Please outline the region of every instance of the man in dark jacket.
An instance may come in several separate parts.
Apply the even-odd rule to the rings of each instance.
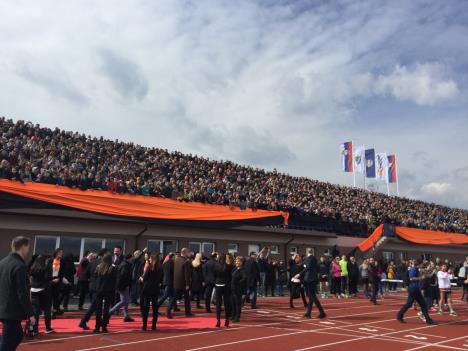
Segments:
[[[207,313],[211,313],[211,300],[213,292],[214,287],[215,275],[215,270],[218,253],[214,252],[211,256],[211,259],[206,262],[203,266],[203,272],[205,291],[205,308]]]
[[[127,254],[124,260],[119,264],[117,274],[117,291],[119,295],[120,299],[110,310],[111,316],[115,311],[119,311],[123,306],[124,316],[124,322],[134,322],[134,319],[131,318],[129,314],[128,307],[130,300],[130,289],[132,282],[132,267],[133,269],[132,260],[133,254]]]
[[[349,287],[349,294],[352,296],[356,296],[357,292],[357,286],[359,278],[359,267],[356,261],[354,256],[351,256],[347,264],[348,275]]]
[[[175,294],[174,287],[174,261],[175,253],[170,252],[166,257],[163,263],[163,281],[164,291],[163,295],[158,301],[158,305],[157,310],[164,303],[166,299],[170,299],[169,300],[167,307],[166,317],[169,319],[173,318],[172,314],[172,310],[173,310],[176,304]]]
[[[181,255],[176,257],[174,263],[174,287],[178,296],[183,296],[184,300],[185,310],[185,317],[192,317],[193,315],[191,311],[190,297],[191,275],[192,266],[189,258],[190,256],[190,251],[184,247],[181,251]]]
[[[315,303],[319,311],[318,319],[322,319],[326,317],[326,315],[323,309],[319,300],[316,295],[316,291],[318,282],[318,266],[317,261],[313,253],[312,249],[307,249],[307,257],[304,264],[304,269],[300,273],[295,276],[295,278],[300,278],[303,282],[308,298],[308,303],[307,310],[304,316],[307,318],[311,318],[311,312],[313,304]]]
[[[25,237],[20,236],[13,239],[11,245],[12,252],[6,257],[0,261],[0,319],[3,325],[3,330],[0,351],[8,351],[15,350],[21,342],[23,335],[21,321],[29,318],[31,325],[35,325],[36,323],[30,298],[30,288],[25,259],[28,256],[30,248],[29,239]]]
[[[96,268],[101,262],[103,256],[109,251],[106,249],[102,249],[99,253],[97,258],[90,262],[87,268],[87,273],[86,273],[89,278],[89,289],[91,297],[91,302],[89,306],[87,311],[79,323],[79,327],[85,330],[89,330],[87,323],[96,310],[96,303],[97,281]]]
[[[121,262],[125,260],[125,258],[122,252],[122,247],[120,246],[116,246],[113,251],[113,253],[112,262],[113,266],[117,267],[119,266]]]
[[[258,264],[256,260],[257,256],[255,252],[250,252],[250,258],[245,264],[245,271],[247,278],[247,296],[250,301],[252,310],[257,308],[256,301],[257,303],[257,288],[260,281],[260,270]]]

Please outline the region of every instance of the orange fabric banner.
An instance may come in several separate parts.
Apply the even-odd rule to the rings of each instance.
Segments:
[[[380,224],[369,237],[359,244],[358,247],[360,251],[364,252],[368,250],[373,247],[375,243],[379,240],[383,233],[383,224]]]
[[[401,238],[414,243],[421,244],[438,245],[461,244],[468,244],[468,235],[456,233],[452,233],[437,231],[427,230],[397,226],[395,229],[396,234]]]
[[[32,199],[83,210],[112,215],[173,220],[212,221],[247,220],[282,216],[287,225],[288,213],[277,211],[273,211],[233,208],[226,206],[205,204],[197,202],[181,202],[176,200],[139,195],[121,194],[114,194],[107,191],[97,190],[88,190],[84,191],[63,186],[59,186],[41,183],[21,183],[0,178],[0,191]]]

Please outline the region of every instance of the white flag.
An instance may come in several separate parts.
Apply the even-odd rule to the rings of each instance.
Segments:
[[[376,179],[388,181],[388,161],[387,154],[385,153],[377,153],[376,156]]]
[[[354,172],[365,174],[365,147],[363,146],[358,146],[354,148],[353,153],[353,160]]]

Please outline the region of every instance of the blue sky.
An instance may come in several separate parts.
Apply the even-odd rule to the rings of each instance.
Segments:
[[[349,139],[398,155],[401,195],[468,209],[468,44],[468,2],[464,1],[181,1],[70,1],[64,2],[0,1],[0,12],[6,15],[0,24],[2,51],[0,58],[0,114],[67,129],[222,159],[226,159],[351,186],[353,178],[340,172],[338,144]]]

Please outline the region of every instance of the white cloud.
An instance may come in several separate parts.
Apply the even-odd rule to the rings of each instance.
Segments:
[[[380,75],[377,80],[375,86],[376,93],[384,95],[389,94],[399,100],[414,102],[419,105],[434,105],[451,100],[457,97],[459,90],[455,81],[449,79],[444,76],[444,70],[441,64],[437,63],[417,63],[411,67],[397,65],[389,75]]]
[[[454,188],[451,183],[441,182],[430,182],[432,183],[424,184],[421,188],[421,190],[425,193],[431,195],[436,195],[440,196],[441,195],[445,195],[451,192]]]

